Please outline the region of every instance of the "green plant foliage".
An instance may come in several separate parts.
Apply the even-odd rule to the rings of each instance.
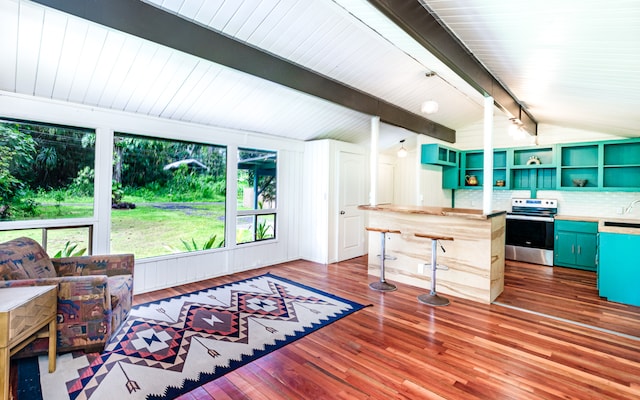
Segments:
[[[268,232],[272,229],[272,225],[268,224],[266,220],[264,220],[258,224],[256,228],[256,240],[261,240],[272,237],[274,236]]]
[[[69,191],[74,195],[79,196],[89,196],[89,197],[94,195],[94,183],[95,173],[94,169],[86,166],[80,170],[69,187]]]
[[[26,188],[26,184],[16,176],[16,172],[27,167],[32,162],[36,149],[36,143],[30,136],[18,131],[17,129],[0,125],[0,219],[7,219],[16,213],[21,214],[35,211],[36,205],[24,197],[27,193]]]
[[[220,240],[221,241],[216,242],[217,236],[218,235],[214,234],[209,237],[209,239],[203,243],[201,247],[196,243],[195,239],[191,238],[191,242],[180,239],[184,246],[187,251],[192,252],[190,251],[208,250],[214,248],[218,248],[222,247],[224,243],[224,239]]]
[[[64,248],[56,253],[53,257],[55,258],[68,257],[72,257],[81,256],[85,253],[86,249],[87,248],[82,248],[76,251],[77,246],[79,245],[76,243],[72,243],[69,241],[67,241]]]
[[[114,180],[112,182],[112,204],[120,204],[124,195],[124,191],[121,183]]]

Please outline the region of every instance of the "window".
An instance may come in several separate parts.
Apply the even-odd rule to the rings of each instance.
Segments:
[[[238,208],[236,226],[236,242],[240,244],[276,238],[276,222],[277,156],[277,152],[251,149],[238,149]]]
[[[112,202],[111,253],[134,253],[136,258],[140,258],[223,247],[225,230],[226,162],[226,147],[124,134],[114,135],[114,165],[112,191]]]
[[[0,220],[7,221],[42,220],[68,218],[85,218],[93,216],[93,209],[95,150],[95,131],[87,129],[25,121],[0,120]]]

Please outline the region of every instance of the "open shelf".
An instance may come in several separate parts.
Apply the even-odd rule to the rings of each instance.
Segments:
[[[555,165],[554,152],[554,147],[534,147],[536,148],[514,149],[513,154],[513,161],[512,166],[515,168],[542,168]],[[532,157],[536,157],[540,162],[540,164],[527,164]]]
[[[467,189],[475,189],[482,188],[484,181],[484,152],[480,150],[478,151],[472,151],[464,152],[462,156],[462,166],[460,177],[461,186]],[[508,187],[507,158],[507,150],[494,150],[493,155],[493,169],[494,189],[505,189]],[[465,178],[469,175],[474,175],[478,181],[478,185],[467,185]],[[494,182],[498,180],[502,180],[505,181],[505,186],[496,186]]]

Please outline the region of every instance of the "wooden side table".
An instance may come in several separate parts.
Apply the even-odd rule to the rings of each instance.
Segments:
[[[57,341],[56,326],[57,296],[57,286],[35,286],[31,287],[0,288],[0,389],[4,399],[9,399],[9,385],[10,357],[35,339],[41,337],[49,337],[48,359],[49,363],[49,372],[55,371],[56,365],[56,345]]]

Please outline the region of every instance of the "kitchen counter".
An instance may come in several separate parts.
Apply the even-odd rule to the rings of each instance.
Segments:
[[[578,221],[595,222],[599,222],[601,218],[600,217],[590,216],[581,216],[561,215],[559,214],[555,216],[556,221],[557,220],[561,220]]]
[[[556,215],[555,220],[568,220],[579,221],[598,222],[598,232],[618,233],[640,235],[640,218],[624,217],[620,216],[616,217],[579,216],[560,215]],[[613,225],[609,225],[609,223],[613,223]]]
[[[437,207],[415,206],[408,206],[389,204],[385,204],[374,206],[366,205],[362,205],[357,208],[372,211],[387,211],[412,214],[436,215],[445,216],[454,216],[472,219],[487,219],[506,214],[506,211],[494,211],[490,214],[484,214],[480,209],[454,208]]]
[[[446,252],[442,252],[438,246],[438,263],[450,269],[437,271],[437,291],[444,295],[451,295],[489,304],[504,290],[504,280],[506,211],[496,211],[486,215],[481,210],[457,208],[425,207],[387,204],[374,206],[364,205],[358,207],[368,213],[368,227],[398,230],[401,234],[388,234],[386,242],[386,254],[396,258],[385,261],[386,279],[391,282],[400,282],[424,288],[427,293],[430,287],[431,240],[417,237],[415,233],[453,237],[454,241],[440,241]],[[369,232],[368,240],[369,266],[369,274],[379,278],[380,266],[380,234],[376,232]]]

